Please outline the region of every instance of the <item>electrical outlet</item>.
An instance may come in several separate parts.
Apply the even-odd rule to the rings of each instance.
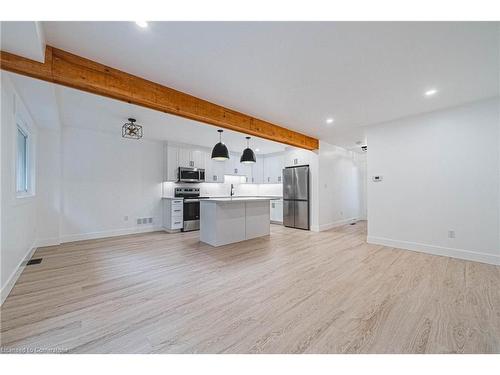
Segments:
[[[124,216],[124,221],[128,221],[129,220],[129,216]]]
[[[449,230],[448,233],[448,238],[452,239],[455,238],[455,231],[453,230]]]
[[[137,224],[139,225],[142,224],[142,219],[138,218],[137,220]]]
[[[147,218],[143,218],[142,220],[142,224],[147,224],[148,220]]]
[[[153,218],[148,218],[148,223],[153,223]]]

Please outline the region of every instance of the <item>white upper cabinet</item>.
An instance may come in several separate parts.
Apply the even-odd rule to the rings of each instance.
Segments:
[[[170,143],[167,143],[165,152],[166,158],[166,171],[165,175],[167,181],[177,181],[178,167],[197,168],[205,169],[207,160],[208,150],[200,147]]]
[[[242,167],[241,169],[242,164],[239,161],[239,155],[235,153],[230,153],[230,158],[224,162],[225,164],[225,174],[228,175],[242,175]]]
[[[178,146],[178,167],[199,168],[205,168],[205,157],[207,152],[201,148],[192,147],[188,146]]]
[[[282,170],[284,167],[284,154],[277,154],[273,155],[269,155],[264,158],[264,164],[263,183],[271,183],[275,184],[278,183],[282,183]]]
[[[299,149],[290,149],[285,152],[285,167],[288,167],[300,165],[308,165],[310,162],[310,156],[309,158],[310,151]]]
[[[219,161],[211,159],[211,153],[205,153],[205,182],[216,183],[224,183],[225,161]]]
[[[191,163],[191,149],[188,148],[184,146],[180,146],[179,148],[178,146],[178,166],[181,167],[194,167],[194,162],[192,166]]]
[[[245,177],[245,182],[248,183],[252,183],[252,164],[250,164],[240,163],[240,168],[241,172],[240,174]]]
[[[256,163],[252,164],[251,167],[251,183],[260,184],[264,183],[264,157],[262,156],[256,155]]]
[[[193,149],[191,152],[191,160],[190,160],[193,167],[196,168],[205,169],[206,165],[206,157],[208,153],[207,151],[200,149]]]
[[[282,170],[285,165],[285,157],[287,161],[292,157],[281,153],[267,156],[261,155],[256,155],[256,163],[248,164],[240,163],[240,153],[230,152],[230,159],[225,161],[217,161],[211,159],[211,150],[201,147],[172,143],[167,143],[165,147],[166,167],[165,176],[167,181],[177,181],[178,167],[198,168],[205,169],[205,182],[216,183],[224,183],[224,175],[231,175],[244,176],[247,183],[261,184],[264,183],[282,183]]]
[[[165,146],[166,161],[165,166],[166,164],[166,174],[165,172],[166,181],[177,181],[177,173],[179,164],[178,161],[178,154],[179,148],[173,145],[169,144]]]

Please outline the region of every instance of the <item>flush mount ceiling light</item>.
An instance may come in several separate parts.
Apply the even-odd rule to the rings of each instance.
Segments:
[[[128,118],[129,122],[124,124],[122,127],[122,137],[124,138],[135,139],[139,139],[143,137],[143,130],[142,126],[135,123],[136,119],[132,118]]]
[[[426,91],[425,91],[424,95],[427,97],[429,97],[435,95],[438,91],[439,90],[432,88],[434,89],[430,89]]]
[[[255,152],[259,152],[261,150],[257,148],[256,147]]]
[[[148,27],[148,23],[145,21],[135,21],[136,25],[142,28],[146,28]]]
[[[218,130],[219,134],[219,141],[213,148],[211,157],[213,160],[224,161],[229,159],[229,154],[228,150],[226,146],[221,140],[221,135],[223,131],[224,130],[220,129]]]
[[[254,153],[252,149],[250,148],[249,147],[249,141],[251,137],[247,136],[246,138],[247,142],[247,148],[245,148],[240,159],[240,162],[245,164],[254,163],[256,162],[256,158]]]
[[[332,124],[334,121],[334,119],[332,118],[327,118],[326,121],[327,124]]]

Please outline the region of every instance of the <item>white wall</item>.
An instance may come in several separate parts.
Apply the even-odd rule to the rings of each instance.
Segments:
[[[325,230],[360,219],[364,219],[365,194],[364,190],[365,160],[364,156],[360,155],[337,146],[331,145],[325,142],[321,142],[319,156],[319,230]]]
[[[142,139],[137,141],[106,133],[63,126],[62,137],[62,197],[61,242],[154,230],[162,226],[161,204],[163,173],[163,143]],[[136,224],[136,218],[153,217],[153,224]]]
[[[368,242],[474,260],[500,264],[499,213],[500,184],[499,129],[500,125],[498,99],[494,99],[404,119],[380,125],[369,130],[367,138],[368,142]],[[375,175],[383,175],[383,182],[372,182],[370,178]],[[455,230],[455,238],[448,238],[448,230]]]
[[[17,93],[9,78],[2,72],[1,79],[1,163],[1,247],[0,253],[1,261],[0,271],[1,291],[1,303],[6,298],[19,274],[19,267],[23,261],[34,249],[37,233],[37,172],[35,167],[35,177],[33,181],[35,196],[16,198],[16,173],[15,168],[16,162],[15,151],[17,129],[16,116],[20,117],[29,128],[32,141],[31,155],[30,160],[32,164],[36,159],[38,130],[26,107]]]
[[[38,198],[37,203],[37,246],[44,246],[58,244],[60,240],[61,198],[61,150],[60,125],[59,123],[50,129],[45,129],[39,133],[38,141],[37,168],[37,194]]]

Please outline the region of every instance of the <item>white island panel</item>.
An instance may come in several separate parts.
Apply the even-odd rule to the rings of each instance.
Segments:
[[[242,241],[258,237],[269,235],[270,231],[270,218],[269,199],[263,198],[215,198],[215,199],[200,200],[200,240],[213,246],[219,246]]]
[[[268,201],[258,201],[254,202],[250,202],[246,203],[246,239],[250,239],[270,234],[270,206]]]

